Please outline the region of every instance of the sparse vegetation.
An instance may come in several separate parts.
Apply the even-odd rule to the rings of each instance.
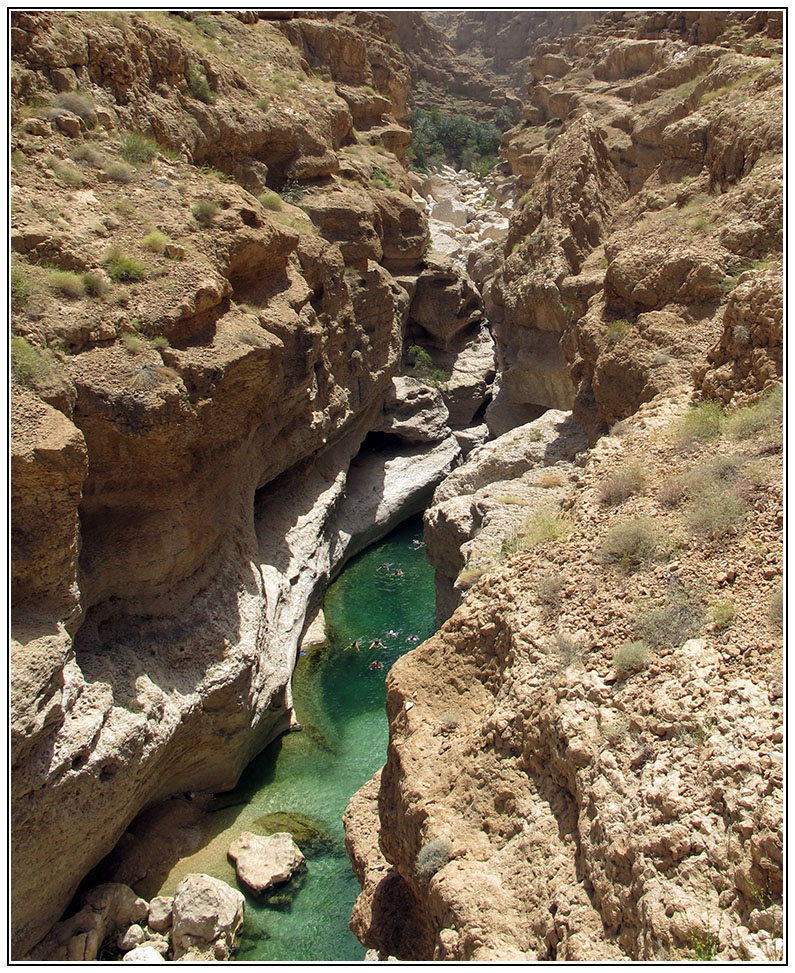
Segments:
[[[24,305],[30,294],[30,287],[25,270],[18,264],[12,260],[9,277],[9,281],[12,309],[18,308]]]
[[[566,475],[562,472],[558,470],[549,469],[544,471],[539,475],[538,485],[542,488],[547,489],[559,487],[565,485],[566,481]]]
[[[92,297],[100,298],[105,296],[109,290],[110,286],[107,281],[101,274],[94,272],[86,272],[82,274],[82,282],[86,294]]]
[[[622,679],[626,679],[629,675],[642,671],[648,664],[650,653],[648,644],[643,640],[628,641],[622,643],[615,651],[613,658],[613,663],[617,676]]]
[[[114,199],[111,205],[114,211],[119,215],[125,217],[130,217],[135,211],[135,205],[132,200],[125,196],[121,196],[115,199]]]
[[[48,378],[52,370],[52,363],[50,354],[34,346],[26,338],[15,336],[10,339],[10,367],[12,379],[20,385],[34,385]]]
[[[270,98],[267,96],[262,96],[257,100],[256,105],[258,108],[266,112],[270,106]]]
[[[629,321],[623,318],[620,318],[608,323],[606,333],[606,342],[611,346],[617,344],[629,329],[630,325]]]
[[[637,567],[645,563],[665,557],[667,550],[667,546],[663,535],[653,520],[646,516],[618,522],[608,531],[600,548],[600,559],[609,563],[618,563],[626,570]]]
[[[524,521],[519,530],[518,535],[520,550],[555,543],[564,539],[572,532],[572,524],[553,507],[544,507],[535,511]]]
[[[550,607],[558,607],[562,600],[563,580],[559,575],[553,574],[547,574],[540,577],[537,583],[538,600]]]
[[[123,184],[131,182],[136,171],[130,166],[120,161],[116,161],[108,164],[105,169],[108,176],[114,181]]]
[[[678,423],[676,429],[676,437],[681,445],[690,445],[697,442],[707,442],[719,438],[722,432],[724,417],[722,409],[716,401],[706,400],[695,405],[691,406]]]
[[[190,93],[193,97],[207,104],[214,104],[215,100],[215,95],[211,88],[203,67],[193,65],[189,65],[185,74],[187,86]]]
[[[122,335],[121,339],[122,343],[127,350],[134,354],[140,353],[146,350],[149,346],[145,339],[136,334],[128,332]]]
[[[703,611],[699,602],[679,582],[671,585],[662,604],[637,603],[637,614],[635,620],[635,626],[638,634],[651,648],[677,647],[697,634],[703,623]]]
[[[83,143],[74,147],[70,152],[70,156],[74,162],[83,162],[91,166],[98,167],[102,165],[104,160],[103,155],[95,148],[87,143]]]
[[[71,188],[80,188],[84,183],[83,176],[78,169],[66,163],[60,162],[53,157],[49,157],[47,163],[57,177],[64,183]]]
[[[56,97],[56,102],[58,106],[81,118],[90,129],[96,122],[96,113],[93,98],[83,92],[71,91],[59,93]]]
[[[700,535],[716,535],[723,534],[735,527],[745,515],[746,503],[739,489],[738,476],[744,460],[741,456],[718,457],[697,465],[688,474],[685,481],[688,500],[686,512],[686,521],[691,530]]]
[[[138,132],[129,132],[124,135],[121,141],[120,151],[122,158],[128,162],[138,164],[143,164],[153,161],[159,150],[157,143],[142,133]]]
[[[451,859],[453,852],[453,845],[448,839],[433,839],[421,847],[416,859],[415,870],[420,880],[426,882]]]
[[[645,477],[639,464],[633,463],[620,468],[612,474],[600,481],[598,490],[601,503],[608,505],[618,505],[632,495],[642,492],[645,486]]]
[[[218,204],[212,200],[206,199],[200,199],[192,206],[192,213],[197,222],[206,227],[210,225],[213,221],[218,212]]]
[[[273,211],[279,211],[282,207],[282,198],[276,193],[268,190],[259,197],[260,204],[266,209]]]
[[[65,296],[75,299],[84,296],[85,290],[83,280],[76,273],[68,271],[52,271],[47,278],[47,282],[51,288]]]
[[[725,417],[725,428],[727,436],[734,440],[745,440],[762,438],[773,447],[780,446],[782,442],[783,422],[783,386],[777,383],[765,394],[750,405],[734,410]]]
[[[159,230],[154,230],[146,235],[141,242],[143,248],[155,253],[163,253],[167,245],[170,241],[168,236]]]
[[[725,598],[717,600],[709,606],[708,611],[709,615],[714,626],[719,630],[723,630],[729,627],[733,622],[735,615],[735,604],[731,599]]]
[[[103,261],[106,270],[111,279],[116,282],[129,282],[141,280],[146,276],[147,268],[141,261],[126,255],[117,247],[112,247],[107,253]]]
[[[780,630],[783,630],[783,586],[780,582],[770,595],[768,609],[768,618],[774,626]]]

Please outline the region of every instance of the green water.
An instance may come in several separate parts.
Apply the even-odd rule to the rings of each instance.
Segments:
[[[175,884],[182,872],[203,870],[236,885],[235,875],[224,854],[233,837],[246,829],[261,833],[290,829],[307,857],[308,869],[266,900],[247,895],[246,919],[237,959],[281,961],[360,961],[365,951],[347,927],[359,888],[344,849],[344,835],[341,818],[350,797],[384,763],[387,741],[384,679],[393,661],[418,643],[406,641],[410,635],[425,640],[435,629],[434,575],[419,544],[422,536],[422,521],[416,517],[355,559],[330,588],[324,605],[330,642],[300,658],[293,680],[296,712],[304,730],[281,737],[247,768],[236,790],[216,798],[216,837],[197,855],[183,861],[168,884]],[[380,636],[385,648],[369,649],[370,643]],[[383,669],[369,668],[372,661],[381,661]],[[361,644],[359,652],[349,646],[355,639]]]

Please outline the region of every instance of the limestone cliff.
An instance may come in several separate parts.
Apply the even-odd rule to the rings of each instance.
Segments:
[[[600,16],[588,30],[542,44],[532,54],[525,123],[508,132],[502,148],[526,191],[511,222],[503,265],[485,286],[486,312],[495,327],[499,385],[486,419],[499,438],[474,450],[437,490],[426,516],[428,554],[437,571],[440,620],[459,605],[437,635],[395,664],[388,678],[389,749],[385,767],[351,800],[346,817],[347,845],[362,888],[350,926],[382,958],[492,961],[781,960],[783,948],[782,407],[781,200],[781,21],[776,13],[617,13]]]
[[[502,396],[515,411],[531,407],[572,408],[592,439],[665,388],[688,379],[691,369],[701,366],[704,348],[718,341],[733,289],[744,272],[753,275],[779,265],[782,237],[781,152],[782,140],[781,19],[777,13],[665,13],[649,15],[637,12],[605,15],[584,31],[537,45],[533,53],[523,122],[504,134],[503,151],[525,192],[511,224],[504,265],[486,296],[487,312],[495,325]],[[763,358],[746,388],[759,392],[774,371],[780,332],[744,325],[737,331],[746,346],[740,355],[747,360]],[[760,296],[778,285],[760,279]]]
[[[425,383],[395,383],[404,363],[408,322],[427,315],[412,299],[435,274],[424,265],[427,221],[410,197],[404,166],[407,65],[389,42],[393,24],[378,14],[260,18],[256,13],[139,14],[18,12],[12,18],[12,560],[13,578],[12,719],[12,936],[14,956],[22,956],[56,920],[86,872],[109,852],[137,812],[177,791],[228,789],[254,754],[291,723],[290,677],[301,635],[331,576],[351,554],[409,512],[420,510],[461,452],[453,431],[467,425],[489,387],[488,362],[474,401],[470,374],[454,417]],[[415,434],[428,395],[435,402],[437,425]],[[360,449],[369,433],[388,430],[386,447]],[[474,320],[471,300],[461,324]]]

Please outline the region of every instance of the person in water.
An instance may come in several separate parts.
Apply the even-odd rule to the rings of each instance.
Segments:
[[[384,664],[379,661],[375,660],[369,664],[369,669],[373,670],[374,669],[382,669]]]
[[[398,569],[393,572],[392,571],[392,576],[397,577],[403,577],[403,571]]]
[[[358,641],[354,640],[348,647],[348,648],[352,648],[356,650],[358,652],[360,647],[359,646]]]
[[[386,648],[380,638],[376,638],[370,643],[369,650],[376,648]]]

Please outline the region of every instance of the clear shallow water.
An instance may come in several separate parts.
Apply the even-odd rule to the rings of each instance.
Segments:
[[[365,951],[347,927],[359,888],[345,852],[341,818],[350,797],[384,763],[387,741],[384,679],[393,661],[416,644],[408,636],[423,640],[435,631],[435,596],[433,570],[425,561],[421,518],[414,518],[352,561],[328,591],[325,606],[329,642],[299,659],[293,679],[295,707],[304,732],[289,734],[277,740],[248,767],[235,790],[217,797],[212,817],[214,839],[172,871],[160,894],[171,894],[184,873],[201,870],[236,885],[235,874],[225,855],[230,842],[244,829],[264,833],[280,830],[292,830],[308,861],[306,871],[263,901],[247,894],[246,920],[237,959],[283,961],[359,961]],[[384,647],[368,648],[375,638],[381,638]],[[381,661],[383,669],[369,668],[372,661]],[[349,646],[358,640],[359,652]]]

